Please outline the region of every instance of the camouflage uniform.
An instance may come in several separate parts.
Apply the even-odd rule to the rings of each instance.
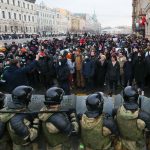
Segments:
[[[3,124],[3,131],[1,132],[3,132],[0,139],[0,150],[12,150],[12,142],[10,138],[9,134],[7,130],[7,123],[10,119],[10,118],[14,116],[14,114],[8,114],[0,113],[0,123]],[[7,111],[7,108],[3,108],[3,109],[0,110],[2,111]],[[1,129],[2,131],[2,127],[1,125]]]
[[[7,128],[9,133],[12,141],[13,141],[13,150],[37,150],[37,144],[33,143],[31,143],[38,135],[38,119],[30,120],[28,115],[14,114],[8,114],[9,118],[9,123],[8,121]],[[18,110],[16,111],[23,112],[21,111],[25,112],[25,110]],[[20,119],[22,119],[23,122],[22,123]],[[31,127],[31,125],[33,121],[33,125]],[[17,128],[20,129],[20,130],[15,129]],[[19,131],[22,130],[22,133]],[[16,126],[16,128],[13,127]],[[15,121],[15,125],[14,123]],[[21,133],[18,133],[19,132]],[[26,132],[28,133],[25,133]]]
[[[71,142],[69,136],[66,135],[60,131],[59,130],[54,124],[49,121],[49,118],[56,113],[45,113],[43,114],[39,114],[39,118],[42,122],[42,129],[45,137],[47,141],[47,147],[46,145],[47,150],[70,150],[71,148]],[[42,111],[47,111],[49,110],[45,107],[40,110]],[[68,119],[68,116],[64,113],[63,115]]]
[[[111,148],[111,137],[110,139],[111,131],[109,129],[103,126],[103,115],[102,115],[97,118],[88,118],[85,114],[82,116],[81,123],[81,133],[82,141],[85,146],[85,149],[88,150],[110,150]]]
[[[139,112],[139,108],[137,111],[133,112],[126,110],[124,106],[122,106],[118,109],[117,113],[116,118],[118,126],[121,136],[120,141],[121,139],[122,149],[125,150],[145,150],[146,146],[145,139],[143,131],[145,127],[145,123],[140,119],[138,119]]]

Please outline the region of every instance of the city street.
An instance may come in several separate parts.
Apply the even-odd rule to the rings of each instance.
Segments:
[[[0,0],[0,150],[150,150],[150,0],[145,0],[77,0],[73,1],[67,0]]]

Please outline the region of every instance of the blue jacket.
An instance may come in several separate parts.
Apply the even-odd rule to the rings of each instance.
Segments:
[[[32,69],[36,67],[37,65],[36,66],[37,62],[35,61],[34,61],[29,65],[28,66],[21,68],[16,67],[18,66],[11,66],[4,72],[3,77],[3,78],[6,82],[6,89],[8,92],[12,92],[12,90],[18,86],[23,85],[28,85],[27,73],[29,73]]]
[[[92,77],[93,77],[94,73],[94,62],[92,60],[88,59],[86,60],[84,60],[82,66],[82,70],[83,76],[87,78]]]

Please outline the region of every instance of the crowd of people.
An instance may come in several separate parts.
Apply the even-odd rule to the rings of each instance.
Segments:
[[[52,37],[59,36],[63,36],[66,34],[40,34],[42,33],[36,34],[25,34],[27,33],[23,34],[19,34],[13,33],[15,34],[0,34],[0,40],[8,40],[17,39],[21,39],[32,38],[36,36],[37,37]]]
[[[89,91],[95,89],[99,89],[103,91],[107,89],[108,93],[112,94],[116,94],[118,88],[122,88],[128,85],[136,85],[143,95],[144,95],[145,86],[146,87],[150,86],[150,43],[148,39],[142,37],[138,37],[134,35],[110,35],[106,34],[102,35],[89,35],[86,33],[83,35],[69,35],[64,39],[43,40],[39,40],[34,37],[30,42],[22,43],[16,43],[14,42],[10,45],[6,44],[0,48],[0,68],[1,82],[0,84],[4,91],[10,92],[16,87],[20,85],[29,85],[37,89],[46,89],[54,85],[59,85],[65,92],[65,94],[69,95],[72,89],[77,89],[85,91]]]

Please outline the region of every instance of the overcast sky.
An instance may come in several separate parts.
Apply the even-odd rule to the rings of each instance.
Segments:
[[[132,0],[43,0],[45,4],[50,7],[53,8],[53,7],[64,8],[71,11],[72,12],[82,13],[86,13],[93,14],[95,9],[95,11],[99,21],[102,25],[103,27],[106,26],[110,26],[114,27],[115,26],[126,25],[131,26],[131,24],[132,18],[131,20],[132,12]],[[38,3],[42,1],[42,0],[37,0]]]

